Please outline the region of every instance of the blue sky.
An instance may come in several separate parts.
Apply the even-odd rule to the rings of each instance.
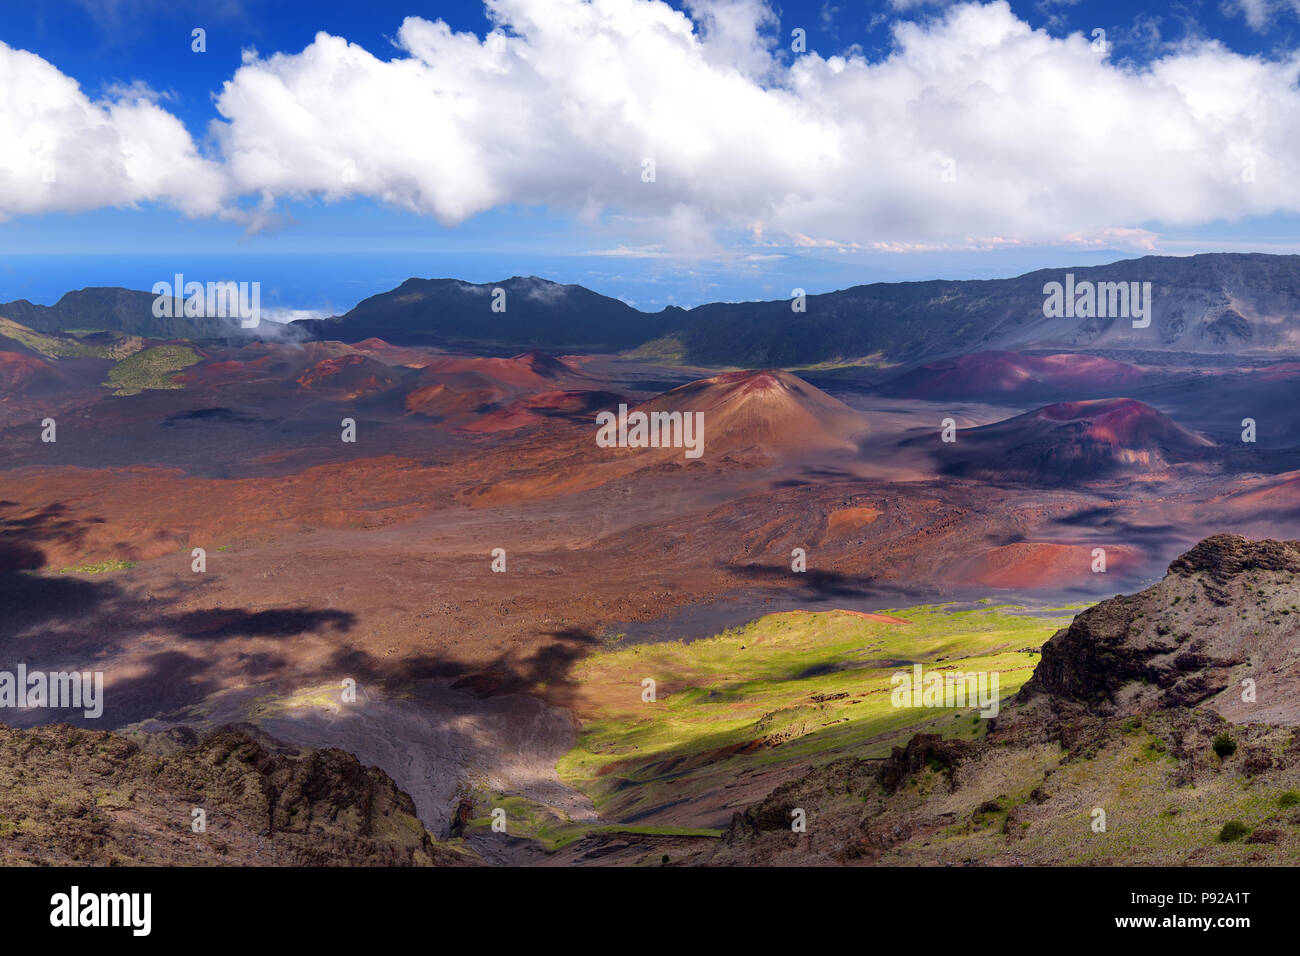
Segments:
[[[485,280],[532,273],[584,284],[647,309],[719,299],[771,298],[880,280],[1010,275],[1042,267],[1214,250],[1300,251],[1294,171],[1298,21],[1291,3],[1266,0],[1163,4],[1027,2],[977,4],[700,0],[667,21],[651,0],[600,0],[598,16],[578,0],[498,0],[491,16],[484,4],[243,0],[33,0],[0,8],[0,32],[12,81],[0,95],[0,128],[13,155],[0,144],[0,297],[49,301],[61,291],[92,284],[139,285],[181,264],[264,280],[286,308],[337,311],[411,273]],[[57,157],[58,177],[40,188],[25,184],[27,154]],[[654,153],[661,174],[644,182],[645,153]],[[806,30],[806,50],[791,50],[793,29]],[[117,176],[114,159],[125,151],[137,159]],[[192,29],[204,29],[206,50],[192,51]]]

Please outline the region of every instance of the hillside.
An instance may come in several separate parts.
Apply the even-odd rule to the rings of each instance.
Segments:
[[[1041,270],[1011,279],[878,283],[807,298],[806,314],[792,314],[789,301],[705,305],[692,310],[679,336],[688,357],[696,362],[788,366],[875,355],[900,363],[989,349],[1123,349],[1201,353],[1295,351],[1300,345],[1300,257],[1257,254],[1209,254],[1185,257],[1145,257],[1102,266]],[[1128,319],[1044,318],[1044,284],[1062,281],[1068,271],[1078,282],[1152,282],[1153,309],[1150,328],[1136,330]]]
[[[415,815],[413,802],[387,775],[340,750],[301,750],[285,746],[247,725],[221,727],[201,738],[188,728],[134,737],[54,725],[25,731],[0,726],[0,862],[4,865],[211,865],[408,866],[473,862],[473,856],[457,847],[435,843]],[[205,832],[192,830],[194,808],[206,810]]]
[[[52,391],[57,389],[63,384],[61,378],[54,368],[47,363],[30,355],[16,352],[0,351],[0,391],[4,396],[38,394],[43,391]]]
[[[1115,597],[1083,613],[1044,644],[1033,676],[989,724],[986,735],[920,732],[883,759],[849,756],[785,782],[733,819],[722,842],[689,861],[709,864],[1073,865],[1296,865],[1300,857],[1300,712],[1293,704],[1300,673],[1293,656],[1300,542],[1252,541],[1232,534],[1207,539],[1173,562],[1164,580],[1137,595]],[[808,834],[790,832],[791,808],[806,811]]]
[[[1057,403],[996,423],[959,431],[955,442],[943,444],[928,438],[911,440],[911,444],[924,443],[935,449],[946,473],[989,480],[1055,485],[1083,480],[1159,474],[1172,465],[1203,460],[1214,444],[1146,404],[1128,397]]]
[[[1129,364],[1083,353],[1072,353],[1037,356],[1004,351],[987,351],[926,363],[888,381],[881,386],[882,394],[928,400],[984,400],[991,396],[1033,396],[1058,394],[1072,398],[1099,397],[1124,391],[1142,383],[1142,370]]]

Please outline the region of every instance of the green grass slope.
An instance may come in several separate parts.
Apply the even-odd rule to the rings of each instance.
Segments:
[[[950,606],[925,606],[870,616],[845,611],[776,613],[707,640],[635,646],[596,654],[580,662],[573,677],[582,689],[579,711],[584,721],[577,746],[557,764],[562,781],[588,794],[606,820],[689,823],[698,818],[673,811],[687,803],[695,814],[726,815],[726,790],[742,791],[745,779],[777,779],[795,766],[819,765],[843,756],[879,757],[920,730],[973,740],[983,733],[985,723],[973,709],[901,708],[891,705],[892,676],[919,663],[926,669],[998,672],[1001,698],[1012,696],[1032,673],[1039,646],[1071,617],[1030,616],[1010,606],[955,610]],[[655,680],[656,701],[642,701],[643,679]]]

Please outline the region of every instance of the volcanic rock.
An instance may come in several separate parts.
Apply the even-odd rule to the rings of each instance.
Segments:
[[[1300,643],[1300,623],[1294,610],[1300,599],[1294,576],[1300,569],[1300,542],[1252,541],[1238,535],[1220,534],[1204,540],[1173,562],[1164,580],[1138,594],[1113,598],[1081,613],[1069,627],[1058,632],[1043,646],[1041,661],[1020,694],[1023,699],[1044,693],[1087,704],[1093,712],[1106,715],[1137,713],[1147,709],[1205,705],[1234,721],[1253,720],[1285,725],[1300,722],[1300,707],[1294,693],[1300,681],[1295,649]]]

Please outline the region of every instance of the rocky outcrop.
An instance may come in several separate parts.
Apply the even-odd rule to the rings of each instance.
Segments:
[[[1199,576],[1204,583],[1224,587],[1237,577],[1253,571],[1263,571],[1296,574],[1300,572],[1300,542],[1287,542],[1272,540],[1253,541],[1235,534],[1221,534],[1206,539],[1170,564],[1169,574],[1185,578]]]
[[[969,755],[974,748],[967,742],[944,738],[938,734],[915,734],[904,747],[893,747],[889,757],[884,760],[880,772],[880,782],[886,793],[893,793],[908,779],[924,767],[929,766],[944,773],[951,788],[955,786],[953,773],[958,764]]]
[[[1172,563],[1164,580],[1137,594],[1115,597],[1084,612],[1047,642],[1031,680],[974,741],[919,732],[883,759],[844,759],[814,768],[735,816],[724,840],[700,852],[697,861],[716,865],[1077,865],[1082,862],[1110,865],[1292,864],[1300,858],[1300,728],[1300,542],[1254,541],[1235,535],[1218,535],[1202,541]],[[1228,821],[1241,821],[1246,840],[1226,844],[1219,834]],[[789,831],[791,809],[801,808],[810,824],[806,835]],[[1091,826],[1104,810],[1108,830]]]
[[[299,749],[286,746],[248,725],[227,725],[201,737],[186,727],[133,740],[124,735],[56,725],[27,730],[0,727],[0,860],[2,864],[318,865],[429,865],[473,862],[472,854],[434,841],[418,819],[412,800],[379,768],[362,766],[354,755],[337,749]]]
[[[1256,719],[1278,724],[1300,723],[1300,710],[1289,688],[1300,678],[1292,650],[1300,636],[1300,594],[1295,589],[1294,575],[1300,570],[1300,542],[1253,541],[1237,535],[1223,534],[1206,539],[1173,562],[1165,579],[1139,594],[1115,597],[1081,613],[1069,627],[1058,632],[1042,648],[1042,659],[1021,693],[1022,700],[1045,694],[1085,704],[1096,715],[1137,713],[1150,708],[1207,705],[1233,719]]]

